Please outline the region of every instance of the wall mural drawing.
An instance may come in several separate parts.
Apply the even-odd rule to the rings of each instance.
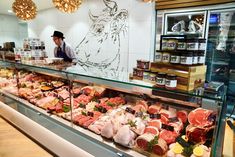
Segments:
[[[93,15],[89,10],[89,16],[92,23],[90,28],[88,32],[81,42],[78,45],[75,50],[78,57],[78,61],[77,65],[87,72],[91,73],[92,75],[110,78],[118,79],[121,71],[125,71],[123,69],[121,53],[122,42],[120,41],[125,40],[128,30],[128,21],[127,23],[128,15],[128,9],[119,9],[116,1],[112,0],[103,0],[105,7],[99,15]],[[129,52],[126,49],[125,52]]]

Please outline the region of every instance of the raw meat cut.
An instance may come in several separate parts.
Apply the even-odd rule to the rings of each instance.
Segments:
[[[117,133],[113,138],[115,142],[127,147],[132,148],[134,145],[134,140],[136,136],[136,134],[132,131],[128,125],[123,125],[125,126],[120,127]]]
[[[150,105],[152,106],[149,106],[148,111],[149,114],[154,114],[159,113],[160,109],[161,111],[161,106],[154,105]]]
[[[198,108],[194,110],[189,113],[188,118],[189,123],[195,126],[203,128],[206,127],[213,125],[213,121],[211,121],[207,118],[213,113],[213,111],[201,108]]]
[[[170,131],[164,129],[160,132],[160,136],[158,136],[167,142],[167,144],[169,144],[174,143],[176,138],[178,135],[176,132]]]
[[[162,124],[161,120],[155,119],[153,120],[152,120],[148,122],[148,126],[153,126],[157,128],[159,131],[161,129],[162,125]]]
[[[148,143],[152,140],[154,139],[154,135],[150,133],[144,133],[144,134],[139,136],[138,138],[137,136],[136,142],[137,146],[142,149],[144,150],[148,150]]]
[[[154,154],[161,156],[162,156],[167,152],[168,148],[167,144],[165,140],[161,138],[160,139],[159,137],[158,142],[157,144],[153,146],[153,150],[152,150]]]
[[[159,131],[156,127],[152,126],[147,126],[144,131],[144,133],[150,133],[157,136],[159,135]]]
[[[182,122],[185,123],[186,123],[188,118],[188,114],[187,111],[183,110],[181,110],[177,112],[177,116],[180,120],[181,119]]]
[[[197,144],[204,144],[209,137],[206,136],[210,136],[208,134],[208,132],[214,131],[213,130],[214,127],[203,128],[199,128],[192,125],[188,125],[186,128],[186,136],[190,142]]]

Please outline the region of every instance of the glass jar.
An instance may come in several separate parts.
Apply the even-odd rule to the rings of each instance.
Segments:
[[[178,39],[177,48],[177,50],[186,50],[187,47],[185,46],[187,46],[186,41],[185,39]]]
[[[165,86],[165,80],[166,74],[164,73],[159,72],[156,77],[156,83],[157,87],[161,87],[164,88]]]
[[[177,82],[176,75],[172,74],[167,74],[165,82],[165,88],[168,89],[172,90],[176,89],[177,85]]]
[[[180,59],[181,55],[180,57],[180,52],[176,51],[177,52],[172,52],[170,58],[170,63],[172,63],[176,64],[180,63]]]
[[[193,52],[182,52],[180,60],[180,63],[184,65],[192,65],[193,63]]]
[[[178,40],[174,38],[169,38],[167,44],[167,49],[170,50],[175,50],[176,49]]]
[[[137,76],[137,68],[133,68],[133,76]]]
[[[202,65],[205,64],[205,56],[204,51],[199,51],[198,54],[198,64]]]
[[[165,63],[169,63],[170,61],[170,53],[168,52],[163,52],[162,58],[162,62]]]
[[[193,54],[193,59],[192,64],[194,65],[198,64],[198,55],[197,51],[194,51]]]
[[[143,80],[145,81],[149,81],[150,73],[148,72],[143,72]]]
[[[198,45],[198,50],[205,50],[206,48],[206,39],[198,39],[199,47]]]
[[[149,69],[150,66],[150,62],[149,61],[141,60],[137,60],[137,68],[143,69],[147,69],[145,70]]]
[[[143,78],[143,76],[144,70],[142,69],[137,68],[137,77]]]
[[[187,50],[195,50],[193,51],[198,50],[198,44],[199,46],[198,41],[197,39],[187,39]]]
[[[156,51],[155,58],[155,62],[162,62],[162,55],[163,55],[161,51]]]
[[[154,82],[156,81],[156,74],[154,73],[150,73],[149,76],[149,81]]]
[[[167,42],[168,44],[168,39],[162,39],[161,46],[161,50],[167,50],[168,49]]]

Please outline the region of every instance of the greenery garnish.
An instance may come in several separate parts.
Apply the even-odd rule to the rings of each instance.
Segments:
[[[190,157],[193,153],[193,151],[194,147],[191,145],[188,147],[184,147],[182,154],[183,155],[186,157]]]
[[[136,127],[137,126],[136,123],[137,121],[128,120],[128,124],[132,127]]]
[[[148,144],[148,151],[152,151],[154,145],[158,144],[158,136],[155,136],[154,139],[151,140]]]

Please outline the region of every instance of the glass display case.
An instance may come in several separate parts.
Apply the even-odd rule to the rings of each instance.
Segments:
[[[28,64],[17,63],[13,61],[1,60],[0,62],[1,72],[0,70],[1,82],[0,97],[3,102],[34,121],[66,140],[95,156],[148,156],[155,154],[162,156],[171,151],[169,145],[180,141],[184,143],[182,149],[183,153],[187,148],[194,149],[199,149],[206,153],[210,152],[212,157],[222,153],[222,143],[223,139],[225,107],[223,107],[225,94],[223,91],[218,95],[209,95],[199,90],[191,92],[164,89],[155,87],[145,84],[141,84],[128,80],[114,80],[92,76],[81,73],[68,70],[67,66],[63,67],[59,66],[37,65],[32,63]],[[195,137],[200,129],[201,138]],[[190,145],[183,135],[185,135],[191,143]],[[198,113],[202,116],[197,117]],[[170,139],[167,137],[174,137]]]
[[[213,10],[209,11],[209,23],[207,52],[207,61],[208,70],[207,77],[208,81],[212,81],[223,82],[228,86],[227,98],[228,108],[228,116],[234,117],[234,107],[235,99],[234,101],[235,85],[234,71],[235,67],[234,61],[235,49],[235,8],[217,10]]]

